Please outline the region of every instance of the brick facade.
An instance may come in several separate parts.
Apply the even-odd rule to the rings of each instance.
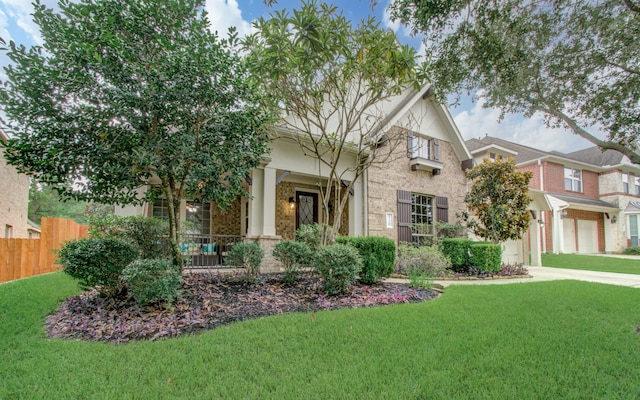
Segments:
[[[0,149],[0,238],[4,238],[8,231],[11,231],[11,236],[15,238],[28,238],[28,212],[29,190],[29,178],[25,175],[19,174],[13,166],[7,164],[3,156],[3,149]],[[0,133],[0,140],[3,140],[2,133]]]
[[[455,222],[457,213],[466,210],[464,200],[467,182],[464,172],[461,167],[461,162],[456,156],[450,143],[440,140],[440,161],[443,165],[440,175],[434,175],[429,171],[420,170],[412,171],[410,167],[410,161],[406,154],[406,146],[400,145],[395,151],[393,160],[383,165],[373,165],[369,168],[367,189],[368,195],[368,219],[369,235],[387,237],[397,242],[398,237],[397,220],[397,190],[404,190],[427,195],[448,197],[449,222]],[[394,228],[386,228],[386,212],[394,213]]]
[[[565,166],[561,164],[546,161],[543,162],[544,188],[545,191],[578,196],[599,199],[599,186],[598,173],[582,169],[581,171],[582,183],[582,191],[578,192],[565,190],[564,181],[564,170]]]
[[[284,239],[293,240],[295,236],[296,220],[296,209],[297,205],[292,209],[288,200],[291,197],[295,197],[297,191],[301,191],[318,192],[318,186],[287,181],[286,180],[277,185],[276,190],[276,234]],[[348,235],[349,231],[349,212],[347,203],[341,217],[340,235]],[[330,225],[332,223],[334,216],[333,211],[329,216]],[[319,220],[322,220],[322,206],[319,209]],[[335,200],[331,198],[331,203],[335,205]],[[319,194],[318,201],[320,201]]]

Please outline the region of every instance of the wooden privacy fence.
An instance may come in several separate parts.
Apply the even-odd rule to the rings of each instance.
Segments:
[[[59,266],[55,264],[56,258],[56,251],[60,249],[65,242],[87,236],[87,226],[81,225],[70,219],[44,217],[41,222],[41,235],[39,239],[13,239],[0,238],[0,282],[5,282],[17,279],[33,276],[58,270]]]

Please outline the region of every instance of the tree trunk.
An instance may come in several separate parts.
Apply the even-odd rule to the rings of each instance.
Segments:
[[[180,199],[175,197],[175,191],[170,179],[167,177],[162,177],[163,188],[167,202],[169,218],[169,243],[171,248],[172,260],[174,265],[182,270],[182,254],[179,248],[179,207],[176,207],[176,200],[179,204]]]

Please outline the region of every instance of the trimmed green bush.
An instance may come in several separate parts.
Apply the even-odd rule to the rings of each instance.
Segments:
[[[312,265],[313,253],[306,243],[286,240],[280,242],[274,246],[272,254],[283,266],[285,275],[285,281],[292,282],[296,279],[303,268],[308,267]]]
[[[312,251],[315,252],[322,246],[322,225],[316,223],[314,224],[310,224],[302,225],[296,230],[295,235],[295,240],[307,244]],[[331,232],[332,228],[331,226],[327,226],[327,233]],[[327,243],[329,245],[333,243]]]
[[[100,294],[106,297],[117,297],[125,293],[126,288],[121,279],[121,274],[125,267],[137,258],[138,253],[135,247],[129,243],[115,238],[104,238],[100,239],[85,239],[69,242],[58,252],[58,263],[61,264],[65,273],[78,281],[81,288],[85,289],[96,288]]]
[[[122,279],[126,283],[129,292],[139,304],[144,305],[156,303],[162,303],[170,306],[180,295],[180,290],[183,279],[180,269],[174,265],[169,259],[143,259],[132,262],[124,269],[122,275]]]
[[[398,256],[395,263],[397,272],[409,276],[420,271],[423,275],[433,277],[442,277],[450,275],[451,262],[448,257],[443,254],[437,246],[424,246],[416,247],[405,244],[401,244],[398,250]]]
[[[168,221],[159,218],[151,217],[136,216],[120,217],[111,215],[103,218],[92,218],[90,221],[89,236],[92,238],[103,238],[108,237],[120,239],[128,242],[134,245],[138,250],[141,258],[148,259],[162,257],[170,257],[170,247],[162,244],[166,244],[169,233],[169,226]]]
[[[623,254],[628,255],[640,255],[640,246],[634,246],[626,248],[623,252]]]
[[[390,276],[394,269],[394,264],[396,253],[395,241],[385,237],[366,236],[364,237],[338,237],[335,243],[347,244],[352,246],[357,249],[363,261],[362,269],[359,275],[361,281],[366,284],[370,284],[378,282],[383,278]]]
[[[234,244],[225,260],[226,265],[245,268],[247,277],[252,278],[257,278],[259,271],[259,267],[264,257],[264,251],[257,242],[243,242]]]
[[[502,250],[500,244],[490,243],[472,243],[470,249],[471,254],[469,260],[472,267],[478,269],[481,273],[500,272]]]
[[[324,281],[324,289],[330,294],[338,294],[347,292],[349,288],[355,281],[362,267],[362,259],[356,249],[349,245],[339,243],[323,247],[319,250],[315,259],[315,271],[321,276]]]
[[[445,238],[439,244],[441,252],[450,259],[452,268],[454,271],[461,272],[465,272],[469,266],[469,260],[470,248],[472,241],[467,238]]]

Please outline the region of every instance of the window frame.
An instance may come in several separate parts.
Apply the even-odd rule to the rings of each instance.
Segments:
[[[411,132],[408,137],[409,147],[409,158],[414,159],[418,158],[428,160],[439,161],[439,140],[435,138],[425,137]]]
[[[426,242],[434,236],[434,227],[436,216],[436,196],[411,192],[411,235],[412,243],[420,244]]]
[[[623,193],[628,194],[630,193],[629,178],[629,174],[627,173],[623,173],[622,176],[623,189]]]
[[[564,188],[566,191],[579,192],[581,193],[583,191],[582,184],[582,171],[583,170],[564,166]]]

